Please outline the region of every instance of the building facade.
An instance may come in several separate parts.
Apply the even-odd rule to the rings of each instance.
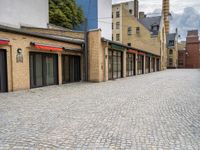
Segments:
[[[183,40],[181,43],[178,43],[178,68],[183,68],[187,67],[185,66],[186,60],[186,46],[185,48],[186,44]]]
[[[178,32],[174,33],[171,33],[167,34],[167,68],[177,68],[178,66]]]
[[[49,23],[49,9],[48,0],[5,0],[1,0],[0,3],[0,24],[3,25],[20,28],[20,26],[27,26],[38,27],[47,28],[47,24]]]
[[[83,40],[61,36],[55,35],[43,34],[35,32],[23,31],[22,29],[12,28],[0,26],[0,64],[1,68],[0,75],[0,92],[14,91],[18,90],[22,90],[39,87],[53,85],[62,84],[72,82],[77,82],[82,80],[83,72],[82,66],[83,56],[82,58],[83,50],[83,46],[84,42]]]
[[[186,42],[186,68],[200,68],[200,43],[199,39],[198,30],[191,30],[190,32],[189,30],[187,35]]]
[[[102,35],[103,37],[111,40],[112,36],[112,15],[112,0],[76,0],[77,4],[82,7],[85,16],[87,20],[87,30],[100,29],[102,30]],[[83,23],[80,27],[76,28],[79,30],[84,31],[85,27],[85,23]]]
[[[121,4],[117,4],[113,5],[113,21],[112,28],[113,32],[112,36],[112,40],[118,42],[122,43],[126,45],[130,46],[150,52],[157,55],[161,56],[160,65],[161,69],[166,69],[166,43],[165,28],[163,22],[163,17],[157,17],[139,18],[141,19],[136,18],[131,14],[128,6],[127,3],[119,3]],[[145,57],[141,59],[145,59],[147,57]],[[141,63],[145,64],[144,62]],[[144,73],[146,72],[141,72]]]

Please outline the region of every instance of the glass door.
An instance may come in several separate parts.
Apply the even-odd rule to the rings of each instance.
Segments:
[[[6,50],[0,50],[0,92],[7,92],[7,63],[6,54]]]

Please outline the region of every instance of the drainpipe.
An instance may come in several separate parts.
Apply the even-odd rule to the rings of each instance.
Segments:
[[[85,18],[85,22],[84,37],[85,44],[84,53],[84,68],[83,66],[84,70],[84,79],[82,80],[87,81],[88,81],[88,23],[87,18]]]
[[[106,47],[104,49],[104,82],[106,82],[106,69],[107,71],[106,62],[107,58],[106,51],[108,47],[108,42],[106,42]]]

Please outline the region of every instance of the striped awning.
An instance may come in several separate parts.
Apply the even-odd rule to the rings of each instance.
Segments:
[[[42,44],[34,42],[29,43],[31,44],[31,46],[35,47],[37,49],[51,51],[62,51],[65,49],[63,47],[50,45],[46,44]]]
[[[8,40],[10,39],[0,38],[0,45],[8,45],[10,41]]]

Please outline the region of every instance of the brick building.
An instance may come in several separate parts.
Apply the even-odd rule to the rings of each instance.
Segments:
[[[192,31],[188,31],[188,32],[186,40],[186,62],[185,67],[188,68],[200,68],[200,43],[199,39],[198,30],[190,30]]]
[[[185,47],[186,43],[183,41],[179,43],[178,44],[178,68],[185,68],[186,56],[186,51]]]

